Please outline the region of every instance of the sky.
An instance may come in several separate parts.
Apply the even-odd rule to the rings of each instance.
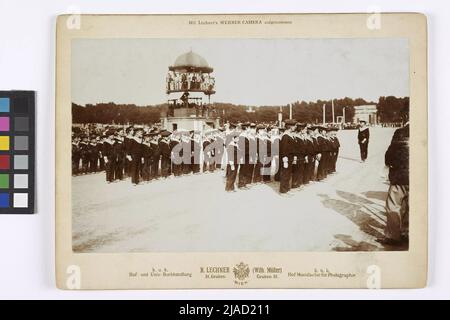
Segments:
[[[166,102],[165,81],[169,66],[173,64],[178,56],[191,50],[205,58],[214,71],[212,75],[216,78],[216,94],[211,97],[211,101],[257,106],[266,105],[284,105],[297,101],[329,100],[333,98],[363,98],[369,101],[378,101],[378,97],[391,95],[401,97],[409,96],[409,47],[408,40],[395,38],[385,39],[371,39],[77,39],[72,41],[72,101],[80,105],[110,102],[121,104],[152,105]]]

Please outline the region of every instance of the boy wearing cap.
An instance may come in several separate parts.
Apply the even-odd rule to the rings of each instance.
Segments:
[[[296,121],[292,120],[286,120],[285,125],[286,129],[280,140],[280,193],[284,194],[290,191],[291,187],[293,161],[294,163],[295,141],[293,135],[294,129],[295,131]]]
[[[112,183],[114,180],[115,167],[114,146],[114,139],[113,141],[114,134],[113,130],[108,130],[106,133],[106,139],[104,140],[103,149],[103,156],[105,164],[106,180],[108,183]]]
[[[160,136],[157,131],[154,131],[150,133],[151,139],[150,144],[152,151],[151,163],[150,174],[150,178],[153,179],[157,179],[159,176],[159,166],[160,162],[161,154],[159,147],[159,142]]]
[[[366,121],[361,120],[360,123],[360,127],[358,131],[358,143],[360,147],[360,151],[361,159],[362,162],[365,162],[368,156],[368,147],[370,135],[369,129],[367,125]]]
[[[191,163],[192,171],[195,175],[196,174],[200,173],[200,163],[201,143],[201,137],[199,133],[200,132],[192,131],[191,148]]]
[[[135,186],[139,184],[140,176],[140,172],[142,157],[142,141],[143,129],[139,128],[135,130],[135,134],[131,143],[130,149],[131,161],[130,171],[131,179],[132,184]]]
[[[126,155],[124,149],[122,137],[118,134],[114,136],[114,159],[115,175],[114,179],[117,180],[123,180],[124,178],[124,163],[126,159]]]
[[[234,124],[230,124],[229,128],[230,130],[227,135],[225,141],[226,150],[227,154],[226,177],[226,181],[225,190],[230,192],[235,190],[235,184],[239,167],[238,149],[239,149],[238,143],[239,137],[239,130]]]
[[[159,143],[159,147],[161,155],[161,176],[165,178],[166,178],[170,175],[171,155],[170,142],[170,138],[169,138],[171,134],[169,131],[163,131],[161,134],[161,139]]]
[[[150,181],[151,171],[151,166],[153,154],[152,155],[153,151],[151,144],[151,137],[149,134],[145,134],[147,135],[144,135],[143,148],[142,159],[143,157],[142,168],[142,177],[143,181],[147,182]]]
[[[294,156],[292,176],[292,188],[298,188],[303,183],[304,169],[305,165],[306,147],[306,142],[302,135],[302,130],[304,129],[305,125],[297,123],[296,130],[293,134],[294,138]]]

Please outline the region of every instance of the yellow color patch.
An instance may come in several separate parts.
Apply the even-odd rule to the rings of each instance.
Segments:
[[[9,150],[10,148],[10,140],[9,136],[0,136],[0,150]]]

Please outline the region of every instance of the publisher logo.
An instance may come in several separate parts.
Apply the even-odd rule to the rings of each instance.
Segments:
[[[250,273],[250,269],[248,265],[242,262],[238,264],[233,268],[233,272],[236,280],[235,281],[236,284],[240,285],[244,285],[248,282],[247,280],[249,277]]]

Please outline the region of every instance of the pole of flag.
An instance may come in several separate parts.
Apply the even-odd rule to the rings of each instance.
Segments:
[[[289,104],[289,119],[293,120],[292,119],[292,104]]]
[[[335,124],[335,114],[334,110],[335,112],[334,105],[334,99],[332,99],[332,123]]]
[[[344,125],[346,122],[345,118],[346,112],[346,107],[344,107],[343,110],[343,121]]]
[[[325,125],[326,121],[326,104],[323,104],[323,125]]]

